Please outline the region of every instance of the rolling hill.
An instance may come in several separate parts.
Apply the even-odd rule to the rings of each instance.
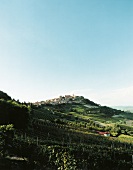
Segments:
[[[123,169],[123,170],[132,168],[133,142],[133,137],[132,114],[119,110],[114,109],[106,106],[102,106],[81,96],[74,96],[66,95],[50,100],[33,103],[25,103],[30,109],[30,113],[29,126],[25,128],[14,129],[14,134],[10,140],[4,135],[10,131],[1,132],[1,138],[11,147],[7,147],[3,144],[0,148],[4,148],[1,153],[1,158],[0,167],[13,169],[33,169],[56,170],[58,169],[63,170],[86,170],[91,169],[93,170],[104,169],[108,170]]]

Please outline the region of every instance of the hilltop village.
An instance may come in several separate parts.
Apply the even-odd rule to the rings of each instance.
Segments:
[[[54,105],[68,103],[74,103],[72,102],[77,103],[81,103],[82,101],[83,99],[84,101],[84,97],[82,96],[68,95],[64,95],[66,96],[59,96],[58,98],[50,99],[45,101],[37,102],[33,103],[36,105],[49,104],[50,104]]]

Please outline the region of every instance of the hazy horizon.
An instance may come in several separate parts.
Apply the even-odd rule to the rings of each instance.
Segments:
[[[113,0],[109,1],[105,0],[83,0],[69,0],[65,1],[59,0],[54,1],[54,0],[47,1],[41,0],[18,0],[8,0],[4,1],[0,1],[0,19],[1,23],[0,32],[0,90],[1,90],[7,93],[12,97],[21,101],[32,102],[50,99],[61,95],[70,94],[81,95],[93,101],[102,105],[114,106],[125,105],[132,105],[133,93],[133,8],[133,1],[117,0]]]

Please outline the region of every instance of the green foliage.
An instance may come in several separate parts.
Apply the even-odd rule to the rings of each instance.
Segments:
[[[3,100],[5,99],[0,99],[0,122],[1,126],[3,124],[13,124],[15,128],[26,128],[28,126],[29,118],[30,108],[27,106],[23,104],[20,104],[16,102],[11,100],[9,101]]]
[[[7,95],[7,94],[2,91],[0,91],[0,99],[9,100],[11,100],[11,97]]]
[[[0,128],[0,132],[2,133],[6,133],[14,131],[14,129],[13,124],[8,124],[10,125],[1,125]]]
[[[131,155],[130,150],[131,150],[130,146],[124,147],[120,147],[122,146],[119,142],[118,144],[114,142],[110,146],[106,145],[106,141],[102,140],[100,145],[92,144],[74,144],[67,146],[68,145],[63,146],[59,145],[44,145],[36,146],[34,143],[17,139],[17,140],[14,141],[14,151],[16,155],[25,157],[28,159],[29,163],[33,165],[33,169],[38,169],[69,170],[79,170],[84,169],[82,170],[88,169],[97,170],[101,169],[106,170],[114,170],[114,168],[123,170],[132,168]],[[91,138],[93,144],[93,137],[92,139]]]
[[[5,156],[6,154],[7,149],[8,151],[8,146],[10,146],[11,145],[14,134],[14,129],[12,124],[8,124],[10,125],[4,125],[0,126],[0,156]]]
[[[112,136],[119,136],[121,133],[121,129],[119,125],[115,124],[110,131]]]

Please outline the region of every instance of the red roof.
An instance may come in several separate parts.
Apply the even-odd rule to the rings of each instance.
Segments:
[[[107,134],[111,134],[108,132],[102,132],[98,131],[99,134],[102,135]]]

